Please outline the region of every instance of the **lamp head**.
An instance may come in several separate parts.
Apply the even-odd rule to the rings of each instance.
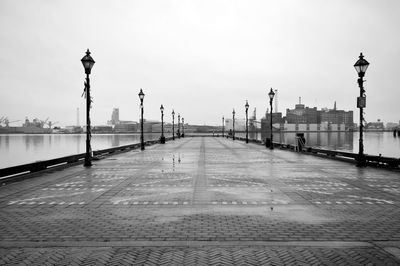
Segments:
[[[145,95],[142,90],[142,89],[141,87],[139,94],[138,95],[141,101],[143,101]]]
[[[95,62],[91,56],[89,55],[91,54],[89,50],[90,49],[87,49],[86,54],[81,60],[82,63],[84,67],[85,71],[86,74],[90,74],[92,68],[95,63]]]
[[[355,68],[359,76],[359,77],[363,77],[369,65],[369,63],[368,61],[364,59],[364,57],[362,53],[360,53],[359,59],[357,61],[354,65]]]
[[[275,95],[275,94],[272,88],[271,88],[269,93],[268,94],[269,97],[271,101],[272,101]]]

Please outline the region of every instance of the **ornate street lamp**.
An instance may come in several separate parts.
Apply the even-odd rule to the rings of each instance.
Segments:
[[[184,139],[184,119],[182,116],[182,136]]]
[[[248,143],[248,111],[249,105],[247,99],[246,101],[245,107],[246,117],[246,143]]]
[[[357,99],[357,106],[360,110],[360,116],[359,137],[359,152],[357,160],[358,160],[357,166],[365,166],[366,164],[365,158],[364,155],[363,134],[363,127],[364,129],[363,120],[364,122],[363,114],[363,110],[366,106],[366,100],[365,91],[363,86],[363,82],[364,82],[363,78],[367,69],[369,65],[369,62],[365,60],[363,55],[361,52],[359,58],[357,61],[354,65],[359,77],[358,82],[360,90],[360,95]]]
[[[91,74],[91,70],[95,62],[91,56],[90,57],[90,53],[89,49],[87,49],[86,54],[81,60],[82,63],[84,67],[86,75],[85,89],[86,103],[86,153],[84,162],[84,166],[88,167],[92,166],[92,159],[91,138],[91,128],[90,113],[91,105],[90,86],[90,82],[89,75]]]
[[[161,112],[161,133],[160,142],[161,144],[165,144],[165,140],[164,131],[163,123],[164,109],[163,105],[161,104],[160,110]]]
[[[272,118],[272,111],[273,111],[272,107],[273,99],[275,95],[274,91],[272,89],[272,87],[268,95],[270,100],[270,111],[271,109],[270,114],[270,142],[271,140],[270,146],[271,151],[273,148],[273,135]]]
[[[180,134],[180,115],[178,112],[178,129],[177,134],[178,132],[178,137],[180,140],[181,135]]]
[[[172,139],[175,140],[174,131],[174,117],[175,113],[173,109],[172,112]]]
[[[138,95],[140,99],[141,105],[140,103],[141,111],[141,134],[140,138],[141,146],[141,150],[144,150],[145,148],[144,140],[143,123],[144,125],[143,117],[144,109],[143,102],[145,94],[143,92],[141,88],[140,91]]]
[[[224,115],[222,118],[222,137],[224,137]]]
[[[233,117],[233,128],[232,135],[233,133],[232,137],[234,141],[235,139],[235,112],[234,108],[232,113]]]

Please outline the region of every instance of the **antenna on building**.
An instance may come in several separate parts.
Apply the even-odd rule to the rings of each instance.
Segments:
[[[279,90],[275,89],[275,113],[278,113],[278,91]]]
[[[301,104],[301,97],[299,97],[299,104]]]
[[[334,103],[334,110],[336,111],[337,110],[336,101]]]
[[[254,120],[256,120],[256,108],[254,108],[253,117]]]
[[[77,109],[77,126],[80,126],[79,115],[79,106]]]

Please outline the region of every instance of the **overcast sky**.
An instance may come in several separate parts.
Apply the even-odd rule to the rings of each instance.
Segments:
[[[11,120],[23,120],[27,117],[59,121],[62,126],[76,124],[76,109],[80,107],[80,125],[84,124],[85,100],[81,97],[85,75],[80,61],[88,47],[96,63],[92,69],[91,84],[94,101],[91,114],[94,125],[104,124],[110,119],[113,107],[120,107],[120,119],[137,121],[139,117],[139,102],[138,93],[141,87],[145,94],[145,119],[160,119],[159,106],[163,104],[167,113],[165,120],[170,123],[172,107],[190,123],[220,125],[222,116],[231,117],[232,108],[236,108],[237,118],[244,117],[245,100],[249,101],[251,112],[256,106],[259,119],[269,106],[268,92],[271,87],[278,90],[279,112],[295,106],[300,96],[307,107],[332,108],[336,100],[338,109],[355,110],[355,122],[359,123],[356,102],[359,91],[356,72],[353,66],[362,51],[370,64],[365,76],[365,87],[367,96],[366,121],[375,121],[379,118],[386,122],[400,120],[399,108],[400,94],[398,76],[400,65],[400,0],[331,0],[255,1],[181,0],[139,1],[25,0],[0,0],[0,116],[7,116]]]

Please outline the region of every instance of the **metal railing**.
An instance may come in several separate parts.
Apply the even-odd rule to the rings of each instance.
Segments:
[[[299,152],[312,155],[349,162],[356,164],[358,157],[358,153],[347,152],[343,151],[331,150],[304,146],[300,151],[298,145],[286,144],[274,142],[273,145],[274,147],[286,150],[290,150],[295,152]],[[398,158],[379,156],[365,154],[364,157],[368,166],[380,167],[400,170],[400,159]],[[256,143],[261,145],[265,145],[265,142],[259,140],[249,139],[249,142]],[[245,141],[245,138],[241,137],[236,137],[237,140]]]
[[[27,164],[21,165],[0,169],[0,182],[7,182],[9,178],[13,178],[24,174],[36,172],[59,167],[65,167],[75,165],[83,162],[85,157],[85,153],[81,153],[79,154],[73,155],[47,160],[39,161]],[[140,148],[140,142],[132,144],[93,151],[93,160],[100,159],[106,156]],[[149,140],[145,141],[145,145],[149,146],[160,142],[160,140]],[[171,140],[173,138],[168,136],[167,140]]]
[[[0,182],[6,183],[12,179],[14,180],[22,175],[29,173],[33,173],[49,169],[57,169],[79,164],[84,160],[85,153],[78,154],[47,160],[0,169]],[[357,163],[358,154],[349,152],[323,149],[305,146],[299,151],[297,145],[279,143],[273,142],[274,147],[286,150],[297,151],[303,153],[308,154],[345,161],[353,163]],[[365,158],[367,165],[371,166],[395,169],[400,169],[400,159],[396,158],[370,155],[365,155]],[[140,148],[140,142],[132,144],[105,149],[93,151],[94,160],[103,158],[107,156]],[[213,137],[213,134],[188,134],[187,137]],[[249,143],[254,143],[260,145],[266,145],[262,140],[249,139]],[[160,143],[160,140],[150,140],[145,142],[145,145],[148,146]],[[241,137],[236,137],[236,140],[245,141],[245,138]],[[222,134],[214,134],[214,137],[222,137]],[[167,140],[172,140],[172,137],[168,137]]]

